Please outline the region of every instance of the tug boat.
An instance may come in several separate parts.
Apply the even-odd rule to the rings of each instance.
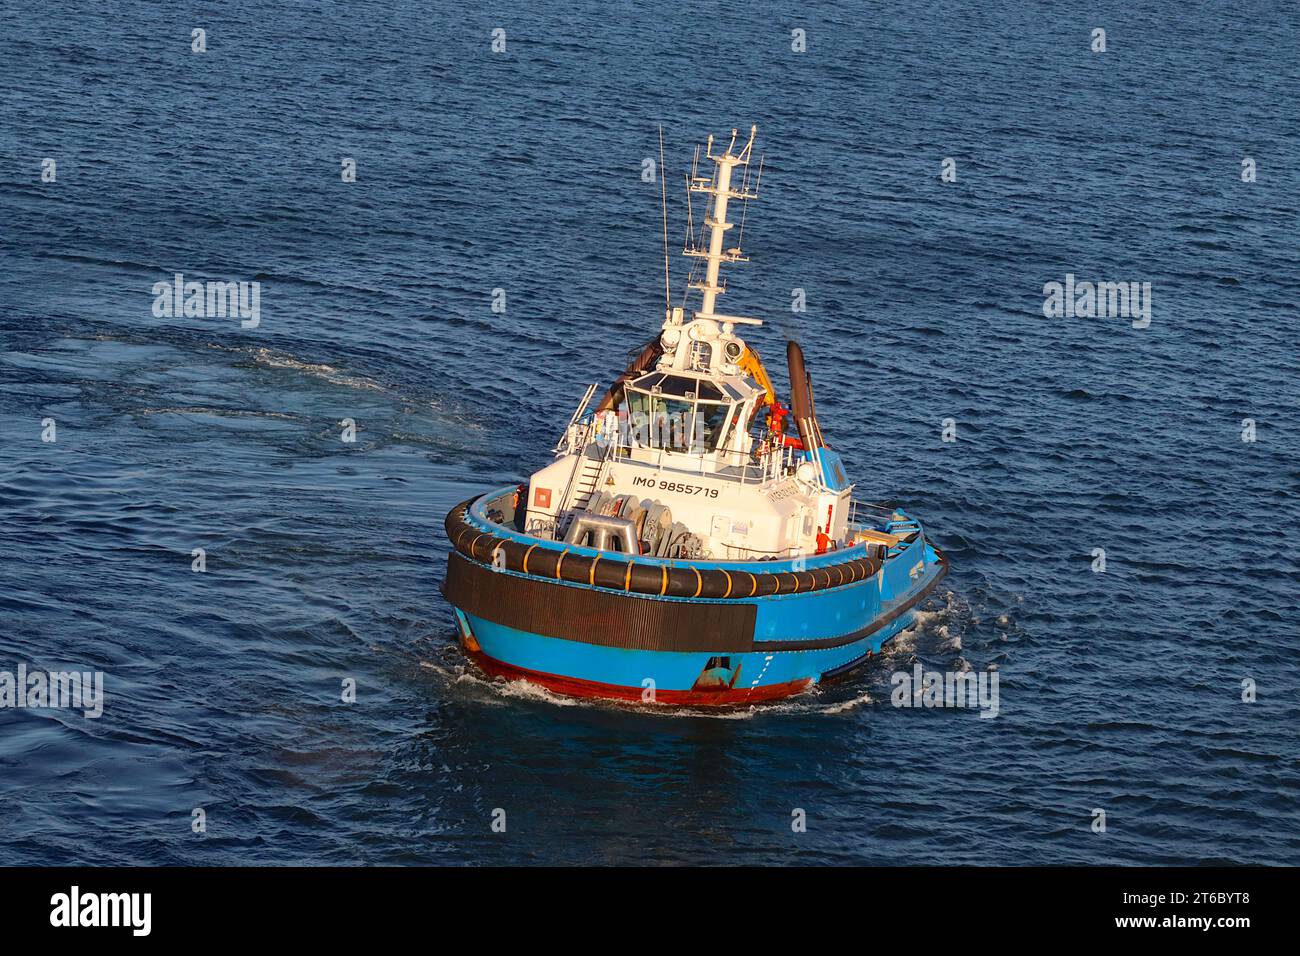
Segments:
[[[462,650],[488,675],[531,681],[559,694],[679,706],[736,706],[783,698],[850,674],[911,624],[915,609],[947,572],[946,558],[927,541],[921,522],[903,512],[858,502],[844,462],[823,436],[801,347],[788,341],[789,403],[780,402],[758,351],[736,333],[762,320],[716,312],[722,264],[748,261],[737,244],[726,246],[729,205],[757,199],[763,164],[750,176],[756,127],[746,142],[708,139],[702,155],[714,168],[702,176],[699,146],[687,181],[688,223],[683,253],[696,263],[686,288],[700,292],[699,309],[671,306],[665,203],[665,314],[658,335],[630,354],[625,369],[593,404],[599,385],[589,384],[554,449],[554,460],[520,484],[492,490],[459,503],[445,519],[451,550],[442,592],[454,609]],[[706,197],[698,228],[691,195]]]

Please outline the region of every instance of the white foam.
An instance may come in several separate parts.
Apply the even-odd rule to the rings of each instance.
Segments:
[[[707,707],[657,704],[562,695],[524,679],[508,680],[486,677],[471,666],[446,666],[433,661],[420,661],[418,666],[435,672],[449,684],[467,688],[483,702],[503,707],[515,701],[538,701],[562,707],[584,707],[603,710],[632,712],[671,719],[688,718],[702,718],[714,720],[747,720],[762,715],[780,716],[818,714],[839,714],[873,702],[869,694],[865,692],[852,699],[831,704],[820,704],[821,688],[812,687],[794,696],[777,701],[722,707]]]
[[[874,702],[869,693],[863,693],[860,696],[850,700],[828,706],[821,712],[828,714],[837,714],[849,711],[863,705],[868,705]]]
[[[274,353],[265,347],[260,347],[249,351],[255,361],[264,366],[294,371],[339,385],[354,388],[387,391],[384,387],[372,380],[361,376],[347,374],[328,364],[304,362],[287,355]]]

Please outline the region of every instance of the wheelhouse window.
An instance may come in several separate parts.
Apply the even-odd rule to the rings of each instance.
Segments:
[[[693,436],[695,403],[691,401],[660,396],[652,396],[650,430],[652,446],[676,452],[690,452]]]
[[[737,406],[729,389],[725,392],[712,383],[682,375],[650,373],[626,387],[629,443],[633,447],[648,447],[682,453],[707,453],[715,451],[721,446],[735,418],[734,410]]]
[[[727,404],[702,402],[697,405],[698,423],[696,427],[699,439],[703,444],[705,451],[709,452],[716,451],[720,445],[725,434],[731,406]]]

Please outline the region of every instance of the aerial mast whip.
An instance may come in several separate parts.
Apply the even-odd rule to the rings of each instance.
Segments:
[[[663,236],[665,275],[665,301],[666,317],[671,314],[671,287],[669,271],[669,255],[665,174],[664,163],[663,128],[661,123],[659,127],[659,177],[661,184],[661,196],[663,220]]]

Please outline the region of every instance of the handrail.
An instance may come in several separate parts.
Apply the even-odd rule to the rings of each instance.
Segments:
[[[646,449],[657,454],[657,461],[643,462],[630,455],[631,447],[610,443],[613,460],[647,464],[660,470],[740,481],[742,483],[761,482],[769,477],[770,467],[766,461],[754,463],[747,452],[723,452],[722,467],[734,467],[739,470],[737,474],[728,475],[717,471],[709,472],[703,467],[710,456],[693,456],[689,464],[681,465],[663,460],[668,449],[651,447]],[[629,453],[624,455],[625,447]],[[647,446],[636,446],[643,449]]]
[[[856,498],[850,498],[848,520],[850,524],[860,524],[864,514],[888,521],[894,517],[895,509],[864,502]]]
[[[571,447],[570,432],[574,425],[584,418],[591,400],[599,383],[590,383],[587,388],[582,399],[575,409],[568,424],[562,433],[561,437],[554,450],[557,455],[567,447]]]
[[[557,448],[557,454],[562,448],[565,452],[574,454],[574,464],[564,489],[556,504],[556,514],[557,518],[564,509],[570,507],[569,498],[578,475],[584,464],[588,460],[585,451],[592,424],[588,422],[580,425],[578,434],[582,435],[577,452],[574,453],[574,444],[572,440],[574,423],[572,421],[565,432],[565,438]]]

